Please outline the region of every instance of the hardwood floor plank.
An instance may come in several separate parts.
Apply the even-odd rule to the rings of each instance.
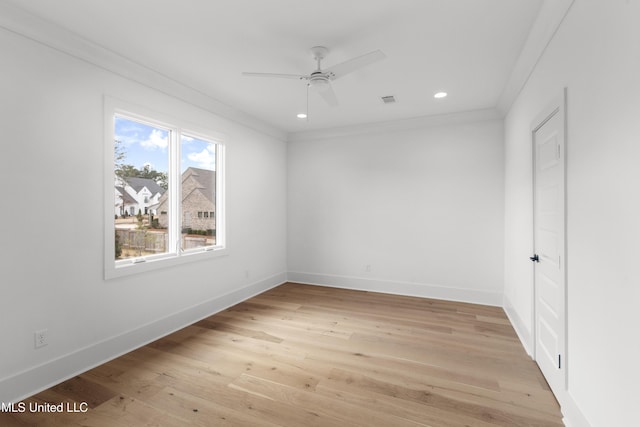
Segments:
[[[365,427],[374,426],[406,426],[410,427],[423,426],[424,424],[411,421],[404,418],[390,415],[372,408],[365,412],[361,408],[344,401],[329,398],[325,396],[297,389],[275,382],[269,381],[253,375],[243,374],[230,385],[232,388],[272,399],[309,410],[322,415],[337,419],[340,425],[359,426]],[[358,416],[354,417],[355,412]]]
[[[24,402],[87,404],[87,413],[0,413],[0,425],[49,427],[70,426],[292,426],[379,426],[476,427],[507,426],[550,427],[563,426],[558,404],[535,363],[528,357],[502,309],[498,307],[287,283],[232,307],[36,395]]]
[[[432,427],[492,427],[493,425],[456,413],[447,412],[438,408],[426,408],[421,404],[399,399],[395,397],[377,393],[350,385],[344,382],[334,381],[329,379],[318,386],[317,393],[329,396],[334,399],[347,402],[361,407],[361,410],[369,410],[374,407],[379,411]]]
[[[427,407],[436,408],[453,413],[466,415],[471,418],[490,423],[494,425],[507,427],[522,426],[550,426],[549,422],[506,411],[498,407],[492,401],[490,407],[485,400],[485,405],[480,405],[463,400],[459,400],[448,397],[446,395],[428,390],[411,388],[377,380],[360,374],[334,369],[329,376],[331,380],[344,382],[354,387],[411,402],[418,403]]]
[[[230,426],[245,425],[271,427],[272,426],[278,426],[261,417],[259,413],[253,414],[251,410],[241,411],[231,408],[219,403],[214,399],[204,398],[179,390],[175,388],[167,387],[163,392],[158,394],[149,404],[167,411],[175,417],[180,419],[184,426],[200,426],[204,427],[215,426]]]

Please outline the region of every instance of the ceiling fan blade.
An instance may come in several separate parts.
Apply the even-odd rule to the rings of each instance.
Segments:
[[[308,79],[308,76],[291,74],[266,73],[247,72],[243,72],[242,75],[246,76],[257,77],[272,77],[279,78],[298,79],[302,80],[303,79]]]
[[[386,58],[386,56],[381,50],[371,52],[330,67],[323,72],[328,75],[330,79],[334,80],[368,65]]]
[[[329,106],[334,107],[338,106],[339,104],[337,97],[331,85],[329,84],[324,87],[320,89],[318,89],[318,93],[324,100]]]

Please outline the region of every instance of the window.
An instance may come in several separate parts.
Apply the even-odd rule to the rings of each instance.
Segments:
[[[108,167],[105,188],[111,184],[106,194],[116,194],[106,205],[112,207],[105,224],[105,277],[110,278],[225,253],[225,231],[221,216],[224,207],[223,188],[224,147],[221,136],[209,131],[195,130],[176,124],[178,120],[157,120],[152,114],[144,115],[113,107],[111,102],[105,102]],[[212,212],[219,212],[215,220]]]

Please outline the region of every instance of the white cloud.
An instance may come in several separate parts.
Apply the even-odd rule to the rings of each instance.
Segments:
[[[115,140],[118,141],[122,142],[125,146],[129,146],[137,143],[139,140],[137,135],[119,134],[115,135]]]
[[[215,169],[215,148],[211,147],[207,147],[200,152],[188,154],[187,158],[191,161],[195,163],[197,167],[204,169],[213,170]]]
[[[154,150],[158,148],[162,150],[166,149],[168,145],[168,139],[167,135],[163,132],[157,129],[153,129],[150,134],[148,139],[140,142],[140,144],[144,149]]]

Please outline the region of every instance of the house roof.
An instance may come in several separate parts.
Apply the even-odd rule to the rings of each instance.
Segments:
[[[194,179],[198,185],[198,189],[210,202],[215,203],[215,183],[216,175],[214,171],[192,167],[188,167],[183,173],[182,176],[183,182],[190,177]]]
[[[143,188],[145,187],[153,194],[162,194],[166,191],[152,179],[135,177],[129,177],[125,179],[128,185],[132,187],[137,193]]]
[[[123,204],[126,205],[131,204],[135,204],[138,202],[121,186],[115,186],[116,189],[119,193],[122,198]]]
[[[206,194],[210,195],[215,193],[216,187],[216,172],[211,170],[189,167],[182,174],[182,181],[190,177],[196,180],[198,184],[198,188]]]
[[[194,192],[198,192],[211,203],[215,206],[215,185],[216,173],[214,171],[192,167],[188,167],[181,175],[183,184],[182,191],[182,199],[183,201],[191,196]],[[194,189],[193,186],[187,186],[191,189],[186,193],[187,190],[184,185],[185,181],[191,178],[196,184]],[[168,193],[160,195],[158,206],[163,205],[167,200]]]

